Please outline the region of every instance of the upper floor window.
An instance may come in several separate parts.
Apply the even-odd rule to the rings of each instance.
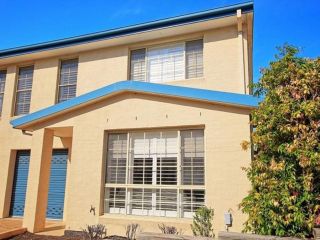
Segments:
[[[75,97],[76,95],[77,80],[78,70],[78,59],[73,59],[69,60],[65,60],[61,62],[60,75],[59,79],[58,92],[58,102],[62,102],[70,99]]]
[[[203,39],[197,40],[149,48],[138,49],[131,51],[130,72],[130,79],[134,80],[152,82],[158,83],[199,77],[203,76]]]
[[[0,117],[2,113],[3,102],[4,96],[5,86],[6,76],[6,72],[5,70],[1,70],[0,73]]]
[[[15,107],[14,115],[16,116],[24,114],[28,114],[30,110],[31,94],[32,90],[33,74],[34,68],[33,66],[29,66],[27,67],[21,67],[19,70],[17,85]]]

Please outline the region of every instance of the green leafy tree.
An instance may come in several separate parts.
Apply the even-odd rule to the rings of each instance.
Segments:
[[[245,169],[248,177],[252,184],[252,189],[240,204],[241,210],[249,216],[243,231],[266,235],[289,236],[305,237],[311,235],[315,217],[319,214],[320,190],[320,58],[314,59],[303,58],[298,56],[299,50],[294,47],[286,45],[280,49],[275,61],[271,62],[269,67],[262,70],[262,76],[259,82],[253,85],[254,94],[264,97],[258,108],[252,114],[251,123],[255,128],[251,137],[251,144],[254,148],[254,156],[250,166]],[[250,143],[242,143],[242,147],[246,148]]]

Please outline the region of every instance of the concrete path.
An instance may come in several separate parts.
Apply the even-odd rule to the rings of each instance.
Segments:
[[[18,235],[23,233],[27,231],[27,229],[22,227],[22,223],[23,219],[21,218],[2,218],[4,219],[0,219],[0,239],[4,239]],[[64,231],[65,225],[63,222],[59,221],[51,221],[51,220],[46,222],[46,224],[45,229],[41,232],[38,234],[47,235],[52,235],[59,236],[63,235]]]
[[[0,239],[4,239],[21,234],[27,231],[27,229],[22,227],[22,219],[20,218],[3,218],[5,219],[0,219]]]

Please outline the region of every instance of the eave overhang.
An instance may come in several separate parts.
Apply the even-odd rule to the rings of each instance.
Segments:
[[[175,86],[164,84],[159,84],[144,82],[132,81],[123,81],[112,84],[74,98],[64,102],[59,103],[43,109],[15,119],[10,122],[14,129],[25,129],[35,124],[65,113],[69,112],[112,96],[116,94],[127,92],[140,93],[156,95],[167,97],[170,97],[215,104],[219,104],[239,107],[251,110],[256,108],[261,100],[251,95],[224,92],[187,87]]]
[[[90,49],[96,49],[101,48],[102,44],[104,47],[113,46],[117,44],[126,44],[128,43],[120,38],[126,37],[124,38],[132,37],[130,41],[138,41],[132,36],[134,36],[152,31],[162,31],[176,27],[195,25],[194,29],[199,29],[206,27],[197,25],[197,24],[223,18],[228,20],[228,17],[234,16],[236,21],[236,11],[241,9],[242,13],[251,13],[253,10],[253,2],[247,2],[214,9],[170,18],[120,28],[89,34],[58,40],[9,49],[0,51],[0,64],[9,64],[14,62],[55,56],[65,53],[70,54],[73,52],[86,51]],[[167,32],[158,32],[162,34],[160,35],[167,36],[171,34]],[[115,43],[112,40],[117,39],[122,40]],[[49,52],[45,55],[40,55],[41,52]],[[83,45],[87,46],[83,48],[79,48]],[[26,54],[28,58],[23,57]],[[183,30],[186,32],[191,30]],[[64,52],[60,51],[64,48]],[[171,33],[172,35],[176,30]]]

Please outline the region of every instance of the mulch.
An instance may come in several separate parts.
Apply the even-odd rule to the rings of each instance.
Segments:
[[[52,236],[42,235],[34,234],[27,232],[26,233],[16,236],[12,238],[9,239],[12,240],[82,240],[82,238],[69,237],[61,236]]]
[[[81,237],[75,237],[57,236],[53,236],[43,235],[33,234],[29,232],[27,232],[9,239],[12,240],[83,240],[83,238]],[[124,240],[128,239],[126,237],[116,236],[109,236],[105,239],[114,240]]]

